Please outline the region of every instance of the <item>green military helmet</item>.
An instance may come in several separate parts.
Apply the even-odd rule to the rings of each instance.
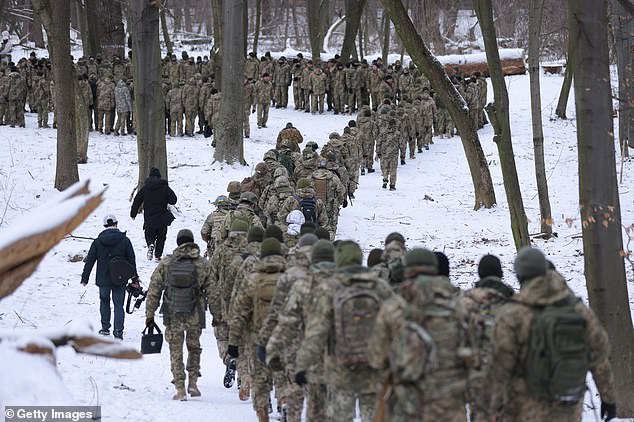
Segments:
[[[237,181],[232,181],[228,183],[227,192],[229,193],[241,193],[241,182]]]
[[[247,234],[247,241],[248,243],[255,242],[262,242],[264,238],[264,229],[260,226],[254,226],[249,229],[249,230]]]
[[[178,246],[180,246],[185,243],[193,243],[194,241],[194,236],[191,230],[187,229],[183,229],[178,232],[176,241]]]
[[[297,183],[297,189],[303,189],[310,188],[311,186],[311,181],[307,178],[300,178]]]
[[[545,256],[539,249],[528,247],[522,247],[518,253],[514,263],[514,269],[519,282],[521,283],[546,274],[548,269],[548,263]]]
[[[438,274],[438,265],[439,265],[437,257],[435,253],[427,249],[423,248],[417,248],[408,252],[405,256],[405,268],[418,267],[423,267],[429,270],[429,273],[434,274]]]
[[[302,154],[302,160],[306,161],[314,158],[318,156],[317,155],[312,148],[311,148],[307,146],[303,151]]]
[[[284,177],[288,178],[289,174],[288,175],[288,171],[285,166],[280,166],[276,168],[273,174],[274,179],[276,179],[280,177]]]
[[[262,162],[261,162],[257,164],[255,168],[255,172],[260,175],[264,175],[268,173],[269,169],[269,168],[266,163]]]
[[[240,197],[240,203],[244,202],[253,205],[257,204],[257,197],[254,193],[250,192],[243,192]]]
[[[333,132],[329,134],[329,139],[340,139],[340,134],[336,132]]]
[[[264,154],[263,159],[264,161],[269,160],[279,161],[279,155],[278,151],[274,149],[270,149]]]
[[[249,229],[249,227],[248,223],[244,220],[240,218],[235,218],[232,223],[231,225],[230,232],[235,233],[247,233]]]
[[[313,246],[311,253],[311,259],[312,263],[327,262],[334,262],[335,253],[335,249],[332,243],[329,240],[319,239]]]
[[[381,263],[382,262],[382,258],[383,250],[378,248],[376,248],[371,250],[368,256],[367,261],[367,266],[370,268]]]
[[[284,189],[288,190],[290,187],[290,181],[287,176],[282,176],[277,178],[276,177],[274,184],[274,188],[279,192],[283,191]]]
[[[261,247],[261,251],[260,255],[262,259],[268,256],[281,255],[281,244],[279,240],[275,238],[271,237],[266,237],[262,242]]]
[[[298,243],[298,247],[310,246],[314,245],[319,239],[314,234],[310,233],[309,233],[302,236],[301,237]]]
[[[335,263],[338,268],[354,265],[362,265],[363,257],[363,253],[359,245],[355,242],[351,240],[346,240],[338,243],[335,249]]]
[[[230,205],[229,198],[225,195],[221,195],[217,197],[213,203],[216,207],[220,208],[229,206]]]

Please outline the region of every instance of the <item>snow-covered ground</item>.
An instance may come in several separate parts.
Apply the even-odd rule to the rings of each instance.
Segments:
[[[380,172],[362,176],[353,206],[343,209],[337,237],[357,240],[366,252],[381,245],[389,231],[402,231],[410,247],[421,246],[444,251],[450,258],[453,281],[466,288],[476,280],[477,261],[485,252],[500,255],[509,283],[518,286],[511,271],[514,251],[498,156],[490,125],[479,132],[490,165],[499,206],[488,210],[473,211],[473,192],[460,139],[435,139],[431,149],[398,169],[397,192],[382,190]],[[102,414],[111,421],[256,421],[251,404],[238,401],[237,389],[226,390],[222,386],[223,367],[219,359],[211,329],[203,333],[202,397],[183,403],[170,400],[173,393],[167,346],[161,355],[149,355],[138,361],[118,361],[76,354],[69,347],[59,351],[58,368],[68,388],[78,403],[103,406]],[[213,163],[211,146],[201,135],[193,138],[167,138],[170,183],[179,197],[177,218],[170,228],[166,250],[174,249],[177,230],[190,227],[200,243],[199,230],[216,196],[226,192],[227,182],[248,176],[265,151],[274,147],[277,132],[289,121],[301,130],[306,141],[313,140],[322,146],[330,132],[341,131],[351,117],[298,113],[291,108],[271,111],[268,128],[256,130],[255,115],[251,115],[252,139],[244,141],[248,167]],[[579,295],[586,298],[578,201],[577,154],[573,98],[569,104],[567,121],[551,120],[562,80],[560,76],[542,77],[542,93],[547,171],[556,238],[537,242]],[[86,253],[91,241],[70,238],[61,242],[44,260],[37,272],[10,297],[0,302],[0,329],[25,329],[61,326],[81,317],[99,325],[98,290],[91,281],[86,290],[79,284],[83,263],[70,261],[69,257]],[[57,195],[53,188],[55,165],[55,130],[36,128],[36,115],[27,114],[27,129],[0,127],[0,227],[5,227],[24,213]],[[78,236],[96,236],[101,230],[102,217],[107,213],[115,214],[135,246],[141,278],[147,282],[155,264],[146,260],[141,217],[134,222],[129,218],[130,196],[137,179],[136,138],[107,136],[92,132],[90,138],[88,163],[80,166],[80,177],[91,179],[93,189],[108,186],[104,204],[73,233]],[[528,76],[507,77],[510,98],[513,138],[517,165],[531,234],[539,231],[539,209],[535,182],[530,121]],[[634,162],[626,162],[620,187],[623,225],[634,224]],[[145,314],[138,312],[126,318],[125,341],[139,345]],[[595,420],[591,403],[598,405],[598,397],[587,394],[585,420]],[[627,266],[630,296],[634,297],[632,268]],[[0,384],[11,382],[0,372]]]

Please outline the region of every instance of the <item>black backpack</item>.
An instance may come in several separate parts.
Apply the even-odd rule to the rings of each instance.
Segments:
[[[296,196],[296,199],[299,203],[299,209],[303,214],[306,222],[311,222],[318,225],[317,211],[316,198],[301,198]]]
[[[107,266],[111,282],[115,287],[121,287],[126,285],[129,279],[130,279],[136,275],[136,269],[128,260],[125,256],[113,256],[111,250],[107,246],[102,243],[102,245],[108,253],[109,257]],[[122,242],[125,242],[126,238],[124,238],[118,245]]]

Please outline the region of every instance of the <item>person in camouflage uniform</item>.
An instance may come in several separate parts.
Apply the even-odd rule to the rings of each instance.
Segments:
[[[252,79],[245,79],[244,87],[243,118],[243,123],[244,137],[249,139],[250,135],[250,115],[256,111],[255,92],[255,85]]]
[[[9,115],[8,100],[8,95],[11,83],[11,79],[6,69],[0,69],[0,125],[5,125],[10,123]]]
[[[394,118],[389,118],[387,130],[381,132],[377,139],[377,156],[380,160],[383,182],[382,188],[386,189],[389,182],[390,191],[396,190],[395,186],[397,177],[398,159],[401,137]]]
[[[345,73],[343,65],[344,64],[338,63],[334,69],[331,73],[332,83],[332,91],[334,99],[334,114],[343,113],[345,108],[347,96],[347,91],[345,77]]]
[[[335,267],[334,260],[334,248],[331,242],[327,240],[319,240],[313,245],[310,260],[310,265],[306,277],[299,278],[293,283],[288,295],[288,299],[280,312],[278,321],[266,345],[266,362],[269,367],[277,367],[282,363],[287,374],[295,375],[295,363],[296,355],[304,335],[304,330],[311,311],[318,298],[317,293],[320,285],[333,277]],[[308,421],[327,421],[326,412],[327,401],[326,385],[323,376],[323,357],[310,368],[311,379],[305,390],[307,401],[307,412],[306,416]],[[293,410],[289,409],[287,416],[288,421],[300,420],[294,418]]]
[[[419,133],[418,140],[418,152],[422,153],[422,148],[429,149],[429,144],[433,143],[432,139],[434,123],[436,121],[437,111],[435,101],[430,95],[428,89],[423,89],[422,97],[419,109],[419,120],[420,126],[418,132]]]
[[[361,141],[362,155],[363,161],[361,171],[361,175],[365,175],[366,169],[368,173],[373,173],[374,152],[375,140],[374,136],[375,132],[374,124],[375,126],[374,118],[370,109],[369,106],[363,106],[357,118],[357,125],[359,132],[359,137]]]
[[[412,122],[408,113],[406,112],[402,100],[397,107],[396,116],[397,114],[397,120],[399,124],[399,132],[401,133],[400,150],[400,159],[401,165],[405,165],[405,159],[407,155],[407,147],[410,146],[410,160],[415,158],[414,154],[415,148],[412,142],[415,138],[415,129],[412,125]]]
[[[114,128],[114,135],[117,136],[126,134],[126,123],[130,114],[132,111],[132,100],[130,92],[125,80],[120,79],[115,89],[115,102],[117,115],[117,119]]]
[[[319,158],[318,154],[310,147],[308,145],[303,151],[301,156],[296,165],[294,173],[294,180],[297,181],[302,178],[310,178],[311,174],[317,169]]]
[[[188,80],[188,82],[183,89],[183,102],[185,117],[185,134],[190,137],[194,137],[195,121],[198,114],[199,97],[200,91],[196,79],[193,77]]]
[[[370,367],[366,352],[369,338],[374,326],[375,310],[383,302],[391,298],[393,294],[389,286],[366,268],[362,266],[362,252],[359,246],[351,241],[342,241],[336,246],[335,257],[337,272],[328,284],[319,289],[316,302],[306,325],[304,338],[297,354],[295,381],[302,386],[308,382],[307,372],[326,355],[326,370],[325,379],[328,386],[328,399],[327,420],[337,422],[352,422],[355,411],[355,404],[358,399],[362,422],[374,421],[376,392],[380,381],[380,372]],[[354,296],[361,290],[373,298],[371,306],[368,299],[363,303],[364,314],[361,319],[345,317],[349,312],[347,304],[355,309],[362,299]]]
[[[208,76],[203,76],[198,98],[198,125],[199,129],[198,134],[204,134],[204,127],[206,123],[205,112],[205,106],[207,99],[211,96],[211,91],[214,87],[214,83],[210,81]],[[247,88],[245,85],[245,102],[246,100],[247,92]],[[245,123],[246,127],[248,127],[248,117]],[[249,104],[252,104],[252,99],[251,101]]]
[[[425,249],[414,249],[405,256],[405,282],[398,287],[399,294],[384,303],[378,314],[368,350],[371,365],[378,370],[385,370],[385,378],[380,407],[387,408],[381,421],[410,422],[432,422],[440,420],[455,422],[466,422],[465,397],[468,374],[467,358],[471,352],[468,341],[467,313],[457,296],[459,290],[451,284],[447,278],[438,277],[438,261],[434,253]]]
[[[10,127],[20,126],[21,127],[25,127],[24,112],[24,103],[27,93],[27,86],[23,79],[18,72],[11,72],[9,81],[7,98],[8,104],[8,112]]]
[[[207,244],[206,257],[211,258],[220,241],[220,228],[223,224],[226,216],[229,212],[231,208],[231,204],[228,197],[224,195],[219,195],[213,203],[217,208],[207,216],[201,229],[201,237]]]
[[[220,115],[221,95],[216,88],[212,88],[205,104],[204,115],[205,113],[205,119],[212,129],[212,131],[215,131],[218,125]]]
[[[453,121],[446,106],[441,100],[439,95],[435,95],[435,100],[437,111],[437,132],[440,136],[441,140],[443,137],[452,138],[454,133],[454,128]]]
[[[291,152],[301,152],[299,144],[303,142],[303,137],[300,131],[289,121],[284,128],[278,134],[276,142],[276,149],[279,150],[281,149],[281,143],[286,140],[291,141]]]
[[[256,342],[256,354],[262,363],[266,363],[266,346],[280,319],[280,315],[288,300],[290,291],[293,285],[307,276],[313,244],[318,241],[317,237],[311,233],[302,237],[295,252],[292,266],[288,265],[286,270],[278,281],[269,311],[258,334]],[[276,388],[282,389],[280,399],[284,404],[283,409],[287,422],[300,422],[304,396],[302,388],[296,384],[285,382],[283,386],[276,383]],[[282,360],[276,360],[271,366],[270,361],[267,365],[273,372],[275,378],[285,380],[292,379],[294,373],[295,353],[285,353]],[[296,353],[298,343],[294,349]],[[275,377],[276,372],[280,375]]]
[[[295,106],[295,110],[299,110],[303,109],[303,95],[301,78],[302,74],[302,69],[301,64],[298,62],[294,63],[291,71],[292,77],[293,97]]]
[[[320,159],[318,163],[318,168],[310,175],[310,179],[314,187],[315,195],[324,203],[328,219],[327,227],[331,233],[331,238],[334,238],[338,221],[338,215],[340,206],[346,201],[346,188],[336,174],[328,169],[328,160]]]
[[[176,82],[169,91],[166,100],[166,107],[170,115],[170,127],[169,134],[171,137],[180,136],[184,136],[183,129],[183,114],[184,110],[183,105],[183,88],[184,83],[180,82]]]
[[[478,85],[474,79],[471,78],[466,81],[465,94],[464,98],[466,102],[469,109],[469,115],[474,124],[474,128],[479,128],[480,99],[480,95]]]
[[[286,220],[278,220],[279,212],[286,200],[290,197],[294,195],[294,190],[287,176],[282,176],[277,178],[276,178],[271,191],[265,196],[266,200],[260,207],[267,219],[267,226],[275,224],[279,225],[282,230],[285,231]]]
[[[244,67],[245,78],[250,79],[253,81],[258,81],[260,73],[259,72],[259,66],[260,64],[255,52],[250,52],[247,56]]]
[[[43,77],[44,75],[43,71],[39,70],[37,73],[38,77],[34,83],[32,96],[34,101],[34,105],[37,110],[38,116],[38,128],[49,128],[48,122],[49,104],[51,100],[50,93],[50,83]]]
[[[311,110],[312,114],[315,114],[319,110],[319,114],[323,114],[324,110],[324,99],[326,91],[327,80],[327,76],[322,70],[320,66],[317,66],[314,71],[309,76],[311,99],[312,97]]]
[[[231,228],[232,224],[235,219],[240,219],[247,222],[249,229],[254,226],[262,226],[262,222],[254,210],[257,205],[257,196],[251,192],[243,192],[240,197],[240,201],[236,209],[229,212],[226,216],[220,231],[220,238],[223,240],[227,238]]]
[[[268,313],[275,288],[280,277],[286,269],[286,263],[281,253],[281,245],[276,239],[268,238],[262,242],[261,251],[261,259],[256,265],[253,272],[247,277],[241,290],[236,292],[235,301],[230,323],[228,355],[235,360],[240,354],[240,350],[237,345],[241,343],[241,339],[246,333],[247,327],[250,322],[254,340],[260,330],[265,318]],[[272,381],[270,369],[258,359],[255,359],[251,386],[254,408],[258,417],[259,422],[268,422],[269,395],[272,388]],[[243,345],[241,352],[251,354],[255,353],[255,343]]]
[[[329,230],[330,230],[328,214],[327,213],[327,209],[322,200],[318,197],[309,179],[304,178],[297,181],[296,194],[288,196],[279,209],[277,218],[279,222],[285,222],[289,213],[294,210],[300,209],[300,202],[305,199],[315,199],[315,209],[317,221],[312,222]]]
[[[258,128],[266,127],[266,123],[268,122],[268,115],[273,93],[273,88],[271,82],[271,78],[268,73],[264,73],[261,78],[255,85],[255,93],[257,105],[257,122]]]
[[[371,96],[372,106],[372,111],[377,111],[378,107],[381,103],[383,98],[381,94],[381,84],[383,80],[384,76],[382,71],[375,65],[373,65],[369,73],[369,87]]]
[[[348,126],[344,128],[343,135],[341,136],[341,140],[346,151],[344,165],[349,175],[349,179],[347,187],[348,196],[352,199],[354,199],[354,193],[359,183],[359,169],[361,164],[362,152],[357,138],[353,133],[353,129],[356,134],[356,121],[352,120],[348,123],[354,125],[354,127]]]
[[[274,88],[275,86],[274,100],[276,104],[276,108],[286,108],[288,103],[288,89],[291,83],[291,70],[290,66],[284,58],[280,58],[274,72]]]
[[[165,326],[165,338],[169,345],[170,351],[171,369],[176,390],[173,400],[187,400],[185,389],[185,369],[187,369],[189,379],[187,392],[192,396],[200,396],[201,394],[197,386],[197,380],[200,376],[200,358],[202,350],[200,343],[201,330],[205,327],[205,299],[211,300],[212,288],[208,262],[200,256],[200,249],[194,242],[194,236],[190,230],[180,230],[177,236],[177,247],[172,254],[161,260],[152,275],[147,295],[146,310],[146,327],[154,326],[154,316],[163,295],[164,300],[161,309]],[[170,302],[166,302],[168,285],[171,265],[179,261],[191,261],[195,266],[195,275],[199,293],[193,310],[189,313],[175,313],[170,310]],[[183,363],[183,342],[185,342],[188,352],[187,367]]]
[[[310,112],[311,102],[311,87],[310,76],[313,71],[313,63],[309,60],[304,67],[301,72],[300,81],[303,94],[303,99],[304,111],[308,113]]]
[[[479,128],[483,128],[488,121],[486,117],[484,109],[487,103],[487,90],[488,88],[486,78],[479,72],[474,72],[474,76],[476,79],[476,83],[478,88],[479,100]]]
[[[402,282],[402,274],[397,274],[400,266],[407,252],[406,241],[403,235],[397,232],[392,232],[386,236],[384,243],[384,249],[382,250],[380,263],[374,266],[373,270],[376,271],[379,277],[387,281],[395,288]]]
[[[514,269],[520,283],[520,292],[514,296],[513,301],[501,306],[496,313],[491,362],[495,362],[490,368],[487,380],[491,393],[491,403],[489,408],[496,420],[509,421],[535,421],[576,422],[581,421],[584,402],[583,398],[575,403],[540,398],[530,390],[526,377],[526,372],[532,370],[525,365],[529,350],[532,323],[542,307],[555,305],[571,299],[574,301],[573,310],[585,320],[585,340],[589,359],[588,364],[602,401],[601,407],[602,417],[607,416],[607,420],[616,417],[616,399],[613,375],[609,360],[610,348],[607,334],[594,313],[582,301],[575,298],[561,275],[554,270],[549,270],[547,261],[542,252],[534,248],[525,247],[519,251],[514,264]]]
[[[111,133],[112,125],[112,113],[115,108],[115,85],[108,76],[103,79],[100,79],[97,85],[97,105],[98,113],[97,130],[101,133],[108,135]]]

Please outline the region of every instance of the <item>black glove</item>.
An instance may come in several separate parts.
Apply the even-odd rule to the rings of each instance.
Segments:
[[[348,202],[347,199],[344,199],[343,204],[342,203],[343,208],[346,208],[348,206]]]
[[[82,278],[81,283],[81,285],[86,286],[88,284],[88,280],[83,280]]]
[[[146,316],[146,321],[145,326],[148,327],[153,327],[155,324],[154,317],[152,316],[148,316],[147,318]]]
[[[256,345],[256,355],[259,360],[263,363],[267,362],[266,361],[266,350],[264,346],[260,345]]]
[[[283,366],[279,357],[273,357],[267,366],[273,371],[279,371],[283,370]]]
[[[140,280],[138,275],[135,275],[135,276],[131,278],[131,282],[135,284],[141,283],[140,282]]]
[[[252,113],[255,113],[256,112],[256,108],[254,106],[252,109]]]
[[[227,354],[232,358],[235,359],[239,357],[239,351],[238,346],[233,345],[229,345],[227,350]]]
[[[308,382],[306,376],[306,372],[304,371],[300,371],[295,374],[295,381],[299,386],[303,386],[307,384]]]
[[[601,405],[601,419],[607,421],[612,420],[610,419],[616,418],[616,404],[606,403],[602,402]]]

